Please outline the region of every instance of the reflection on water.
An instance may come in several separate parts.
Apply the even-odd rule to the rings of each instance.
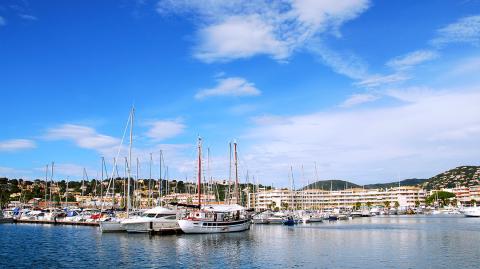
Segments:
[[[0,224],[0,268],[10,267],[57,268],[117,267],[128,268],[188,267],[229,268],[274,268],[279,267],[336,268],[340,267],[359,268],[478,268],[480,233],[480,219],[445,216],[399,216],[389,217],[360,218],[355,220],[302,225],[287,227],[280,225],[253,225],[250,231],[241,233],[223,234],[152,236],[144,234],[101,234],[98,229],[89,227],[57,226],[22,224]]]

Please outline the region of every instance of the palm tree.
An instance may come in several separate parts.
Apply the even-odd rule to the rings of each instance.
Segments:
[[[415,202],[415,207],[419,208],[418,207],[420,206],[420,202],[421,201],[417,200]]]
[[[371,208],[372,204],[372,202],[367,202],[366,205],[368,208]]]
[[[395,201],[394,206],[396,208],[398,208],[400,205],[398,201]]]
[[[361,203],[360,202],[356,202],[354,207],[356,207],[354,208],[358,210],[361,206]]]
[[[384,204],[386,208],[390,208],[390,201],[385,201]]]

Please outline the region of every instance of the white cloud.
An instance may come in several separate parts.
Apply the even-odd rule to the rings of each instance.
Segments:
[[[185,130],[186,126],[179,121],[163,120],[156,121],[152,121],[147,124],[151,128],[147,131],[146,136],[156,141],[158,141],[174,137],[181,133]]]
[[[198,92],[195,96],[196,99],[203,99],[208,97],[217,96],[256,96],[261,94],[260,90],[255,87],[253,83],[249,82],[243,78],[237,77],[232,77],[228,78],[217,79],[218,83],[214,88],[203,89]]]
[[[480,57],[476,56],[478,57],[471,57],[464,59],[461,60],[453,66],[452,66],[448,75],[454,76],[467,75],[471,75],[478,74],[480,71]]]
[[[79,125],[69,124],[65,124],[58,127],[49,129],[46,134],[44,138],[51,140],[66,140],[70,141],[74,143],[78,146],[82,148],[95,150],[101,152],[111,152],[112,149],[120,145],[120,140],[111,136],[100,134],[94,129],[90,127]]]
[[[11,179],[15,178],[20,179],[18,178],[26,179],[31,178],[32,173],[31,172],[31,171],[20,169],[8,167],[0,167],[0,177],[6,177]]]
[[[429,95],[424,91],[423,96],[412,94],[410,98],[403,96],[409,102],[386,107],[326,112],[284,117],[269,117],[274,120],[256,120],[257,126],[249,130],[243,139],[248,141],[249,146],[244,157],[251,169],[263,171],[262,179],[268,182],[285,178],[290,165],[298,166],[303,164],[310,168],[315,160],[322,168],[320,172],[322,178],[342,178],[358,180],[358,183],[381,180],[385,181],[398,175],[402,177],[415,177],[432,176],[439,170],[467,163],[477,163],[480,156],[477,150],[480,146],[479,134],[480,116],[480,90],[470,92],[450,91]]]
[[[448,25],[446,27],[442,28],[437,31],[437,37],[430,42],[434,45],[440,46],[445,45],[451,43],[469,43],[475,45],[480,45],[480,15],[476,15],[474,16],[464,17],[460,19],[456,22]]]
[[[389,66],[395,69],[404,70],[412,67],[422,63],[428,61],[432,60],[438,57],[438,53],[434,51],[430,50],[418,50],[409,53],[405,55],[397,57],[387,62],[387,66]]]
[[[341,104],[340,103],[340,107],[348,108],[354,106],[370,102],[372,102],[378,99],[380,97],[379,96],[371,94],[353,94],[346,100]]]
[[[332,50],[321,44],[321,42],[313,41],[309,47],[309,50],[320,57],[321,61],[328,66],[330,66],[335,72],[346,76],[352,79],[357,80],[362,79],[368,76],[368,71],[367,64],[363,62],[360,58],[351,53],[342,53]]]
[[[250,57],[260,54],[270,55],[274,59],[282,61],[288,58],[292,52],[304,46],[309,39],[322,33],[329,32],[339,36],[338,28],[345,22],[355,18],[369,7],[369,0],[358,0],[336,1],[332,0],[318,1],[306,0],[256,1],[182,1],[164,0],[158,3],[157,11],[162,14],[179,13],[189,13],[199,25],[199,42],[194,55],[201,60],[206,62],[223,61]]]
[[[288,49],[287,44],[275,38],[272,27],[260,19],[259,16],[251,15],[253,16],[240,16],[228,18],[221,23],[209,26],[199,31],[200,41],[200,45],[196,48],[195,57],[207,62],[221,61],[242,58],[247,58],[259,54],[265,54],[270,55],[276,59],[283,59],[287,57],[288,53]]]
[[[26,14],[19,14],[19,17],[26,20],[37,20],[38,18],[32,15]]]
[[[35,142],[31,140],[25,139],[11,139],[13,140],[8,140],[0,141],[0,152],[3,151],[12,151],[10,152],[22,150],[35,148],[36,146]]]
[[[401,82],[409,79],[410,78],[406,75],[401,73],[392,73],[394,74],[386,75],[370,75],[363,79],[355,83],[355,85],[368,88],[372,88],[388,84],[391,84]]]
[[[6,25],[6,21],[1,15],[0,17],[0,26],[5,26]]]
[[[242,115],[253,112],[254,111],[258,108],[257,107],[256,105],[248,104],[241,104],[237,105],[230,107],[229,112],[234,115]]]

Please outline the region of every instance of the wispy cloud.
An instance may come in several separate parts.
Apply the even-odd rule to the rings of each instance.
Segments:
[[[111,136],[100,134],[94,129],[90,127],[80,125],[68,124],[63,125],[49,129],[44,137],[50,140],[66,140],[70,141],[74,143],[81,148],[97,150],[98,151],[103,151],[119,145],[120,144],[120,140]]]
[[[401,82],[409,79],[410,77],[402,73],[392,73],[394,74],[384,75],[370,75],[363,79],[355,83],[355,85],[362,87],[371,88],[382,86],[387,84],[391,84]]]
[[[11,152],[29,149],[35,148],[36,146],[35,142],[31,140],[25,139],[11,139],[13,140],[8,140],[0,141],[0,152],[3,151],[7,151]]]
[[[229,112],[234,115],[242,115],[255,111],[257,108],[257,106],[252,104],[241,104],[237,105],[230,107]]]
[[[261,94],[260,90],[257,89],[253,83],[247,81],[246,79],[238,77],[231,77],[227,78],[217,79],[218,84],[213,88],[203,89],[198,92],[195,96],[196,99],[204,99],[208,97],[219,96],[238,96],[236,97],[245,96],[256,96]]]
[[[25,20],[30,20],[34,21],[39,19],[35,16],[27,14],[19,14],[19,17]]]
[[[380,97],[379,96],[371,94],[365,94],[367,93],[363,94],[354,94],[352,95],[346,100],[340,104],[340,108],[341,107],[347,108],[366,103],[375,101],[376,100]]]
[[[388,66],[395,69],[402,70],[408,69],[413,67],[417,65],[434,59],[438,57],[438,53],[434,51],[430,50],[418,50],[409,53],[405,55],[396,57],[387,62],[387,66]]]
[[[249,130],[243,138],[250,146],[245,152],[244,159],[253,170],[257,169],[263,172],[262,178],[269,180],[284,177],[290,165],[298,166],[311,164],[314,160],[324,167],[320,172],[323,178],[355,178],[364,182],[371,182],[381,178],[394,177],[399,170],[402,176],[429,176],[439,169],[477,160],[479,155],[474,149],[480,147],[478,137],[480,133],[480,105],[480,90],[470,92],[448,91],[429,95],[425,90],[421,95],[412,91],[410,96],[402,96],[410,101],[399,105],[326,112],[283,117],[278,116],[265,120],[256,121],[257,126]],[[378,168],[385,172],[378,173]]]
[[[368,76],[368,68],[366,63],[361,59],[352,53],[344,52],[343,53],[330,49],[322,44],[320,41],[317,40],[310,42],[309,50],[319,57],[322,62],[326,65],[332,68],[335,72],[346,76],[352,79],[357,80],[363,79]]]
[[[450,43],[469,43],[475,45],[480,45],[480,15],[475,15],[473,16],[463,17],[456,22],[448,25],[442,28],[437,31],[437,36],[430,42],[436,46],[441,46],[446,45]]]
[[[369,7],[369,1],[365,0],[353,1],[336,1],[332,0],[322,1],[305,1],[301,0],[289,1],[285,0],[281,1],[184,1],[165,0],[158,3],[157,10],[160,14],[179,13],[190,13],[199,26],[198,33],[198,44],[194,51],[194,56],[201,60],[206,62],[225,61],[242,58],[246,58],[261,54],[268,55],[277,60],[281,61],[285,60],[295,51],[304,46],[305,42],[322,33],[328,32],[340,36],[339,29],[342,24],[357,17]]]
[[[14,168],[8,167],[0,167],[0,177],[15,178],[21,178],[25,179],[33,177],[32,176],[32,171]]]
[[[147,131],[146,136],[156,141],[158,141],[174,137],[180,134],[185,130],[186,126],[185,124],[178,120],[159,120],[155,121],[151,121],[146,124],[151,128]]]

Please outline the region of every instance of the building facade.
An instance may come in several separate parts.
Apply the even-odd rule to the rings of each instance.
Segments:
[[[293,191],[285,189],[261,190],[255,193],[248,193],[248,207],[258,210],[275,209],[305,209],[309,210],[322,209],[347,208],[352,208],[359,203],[363,206],[387,206],[393,207],[398,203],[399,207],[404,209],[417,206],[425,206],[426,193],[422,188],[406,186],[404,187],[397,187],[384,190],[376,189],[365,189],[357,188],[333,191],[328,191],[316,189],[300,191]]]

